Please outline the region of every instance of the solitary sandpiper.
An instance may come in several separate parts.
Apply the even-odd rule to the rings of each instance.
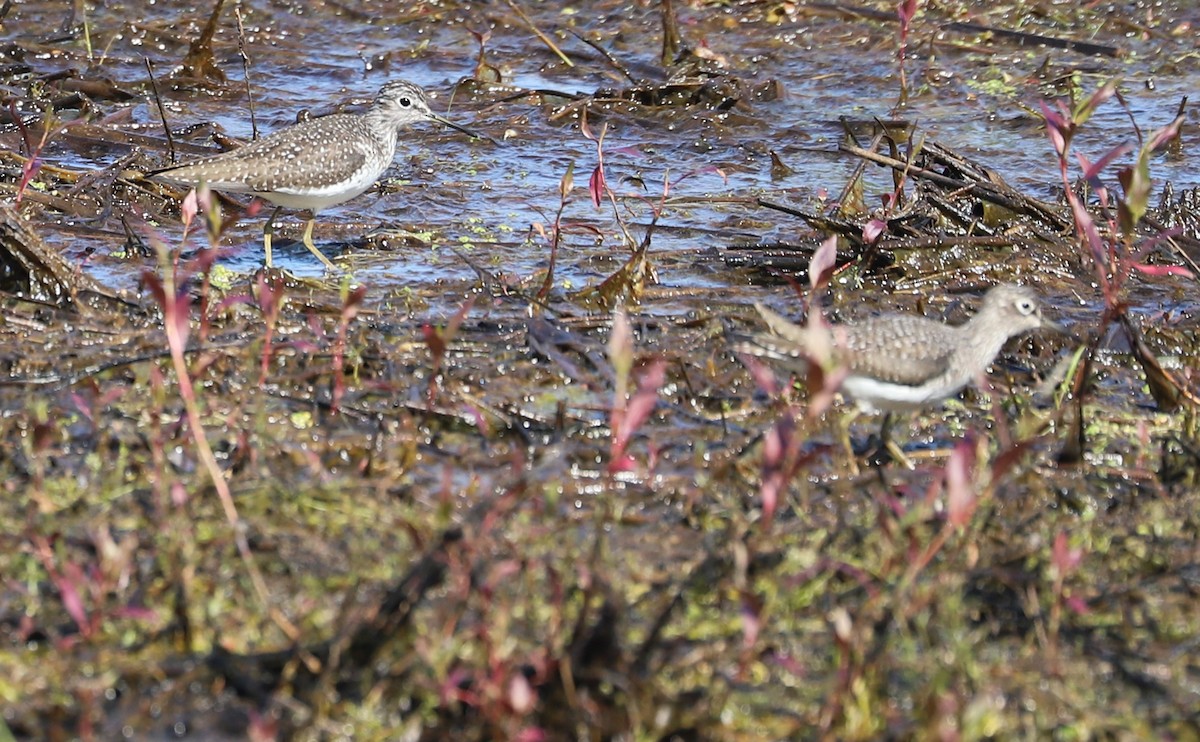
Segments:
[[[841,387],[866,412],[885,412],[884,435],[892,412],[911,410],[938,403],[956,394],[986,370],[1008,339],[1039,328],[1062,329],[1044,317],[1038,297],[1029,288],[1003,283],[986,292],[980,311],[963,325],[951,326],[919,316],[894,314],[827,327],[833,365],[844,367],[848,373]],[[753,354],[784,360],[809,361],[814,351],[814,329],[798,326],[762,305],[755,305],[771,332],[756,335],[738,348]]]
[[[274,219],[283,207],[310,211],[303,237],[304,245],[328,268],[336,267],[312,243],[312,230],[318,211],[350,199],[366,191],[387,170],[395,155],[399,130],[422,120],[434,121],[474,136],[479,135],[434,113],[422,89],[407,81],[392,81],[383,86],[368,109],[362,114],[340,113],[304,121],[275,132],[238,149],[151,172],[148,176],[181,185],[197,185],[202,182],[215,190],[252,194],[277,204],[264,230],[265,264],[269,269],[272,261],[271,243]]]

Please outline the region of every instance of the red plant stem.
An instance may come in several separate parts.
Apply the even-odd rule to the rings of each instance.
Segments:
[[[239,554],[245,564],[258,597],[265,607],[270,607],[269,595],[265,582],[253,559],[244,530],[239,524],[240,519],[228,484],[221,470],[205,434],[193,386],[184,357],[186,341],[180,332],[180,322],[179,311],[187,305],[177,294],[174,277],[170,275],[164,285],[163,320],[169,348],[180,389],[180,393],[201,461],[213,482],[227,519],[232,529]]]

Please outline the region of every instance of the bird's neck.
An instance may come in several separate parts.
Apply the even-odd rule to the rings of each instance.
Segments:
[[[372,108],[363,114],[364,119],[375,136],[390,147],[394,147],[398,136],[399,126],[383,110]]]
[[[983,371],[994,359],[1010,336],[1003,328],[997,328],[994,320],[982,314],[978,314],[970,320],[957,328],[957,354],[960,360],[959,367],[973,369],[976,374]]]

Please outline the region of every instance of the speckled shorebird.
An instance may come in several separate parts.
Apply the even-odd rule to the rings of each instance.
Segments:
[[[938,403],[958,393],[988,368],[1008,339],[1039,328],[1063,329],[1044,317],[1039,299],[1029,288],[1003,283],[986,292],[980,311],[964,324],[955,327],[915,315],[892,314],[828,327],[833,362],[849,372],[841,387],[866,412],[886,412],[881,433],[884,444],[892,413],[912,410]],[[777,359],[806,361],[811,353],[811,331],[795,324],[762,305],[755,305],[771,332],[756,334],[738,350]]]
[[[341,113],[304,121],[278,131],[234,150],[155,171],[148,176],[180,185],[197,185],[203,181],[214,190],[252,194],[277,204],[264,230],[265,265],[271,267],[272,225],[281,208],[308,210],[311,214],[306,223],[302,242],[328,268],[336,267],[312,243],[312,230],[318,211],[350,199],[366,191],[387,170],[395,155],[399,130],[423,120],[433,121],[474,136],[479,135],[434,113],[422,89],[407,81],[392,81],[383,86],[368,109],[361,114]]]

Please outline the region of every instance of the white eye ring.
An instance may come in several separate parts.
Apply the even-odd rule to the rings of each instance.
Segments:
[[[1035,310],[1035,304],[1033,301],[1026,299],[1018,300],[1017,309],[1023,314],[1027,315],[1032,314]]]
[[[407,97],[401,97],[399,100],[400,105],[406,108],[411,106],[411,100]]]

